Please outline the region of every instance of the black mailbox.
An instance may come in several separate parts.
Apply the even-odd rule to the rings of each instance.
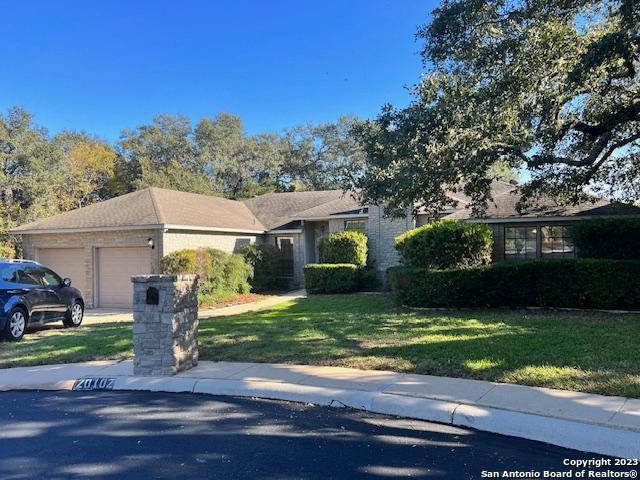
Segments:
[[[159,303],[159,293],[157,288],[153,287],[149,287],[146,292],[146,304],[149,305],[158,305]]]

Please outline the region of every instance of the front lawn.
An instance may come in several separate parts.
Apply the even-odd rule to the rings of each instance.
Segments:
[[[616,315],[596,313],[497,310],[481,311],[412,311],[395,307],[388,297],[380,295],[334,295],[314,297],[284,304],[269,311],[203,320],[199,330],[200,358],[206,360],[304,363],[390,370],[526,384],[640,398],[640,356],[636,353],[640,340],[640,315]],[[101,358],[126,357],[131,355],[131,326],[109,326],[30,334],[20,344],[0,344],[0,366],[5,367],[20,364],[67,362]]]

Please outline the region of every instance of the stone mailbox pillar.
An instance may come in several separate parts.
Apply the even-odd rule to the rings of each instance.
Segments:
[[[197,297],[198,275],[142,275],[130,277],[133,284],[133,313],[134,375],[148,376],[165,375],[172,375],[191,368],[197,365],[198,357],[197,332],[198,324],[198,301]]]

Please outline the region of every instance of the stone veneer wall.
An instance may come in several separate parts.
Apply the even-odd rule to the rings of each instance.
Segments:
[[[134,318],[133,333],[134,355],[134,375],[152,376],[161,375],[172,375],[196,366],[198,361],[197,331],[198,327],[198,302],[197,298],[198,280],[197,275],[144,275],[131,277],[134,286],[133,311]],[[147,292],[151,287],[158,290],[158,305],[147,304]]]

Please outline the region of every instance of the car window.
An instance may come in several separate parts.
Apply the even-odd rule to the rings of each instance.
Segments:
[[[32,279],[35,280],[36,284],[43,286],[59,286],[62,282],[59,276],[50,270],[46,268],[38,266],[29,266],[24,269],[26,275]]]
[[[0,273],[0,277],[3,281],[13,283],[17,283],[16,280],[17,280],[16,276],[15,267],[13,267],[9,265],[5,265],[1,267]]]
[[[26,267],[23,265],[17,265],[13,266],[8,266],[2,269],[2,280],[12,283],[18,284],[31,285],[38,285],[40,284],[36,277],[32,276],[26,271]]]

